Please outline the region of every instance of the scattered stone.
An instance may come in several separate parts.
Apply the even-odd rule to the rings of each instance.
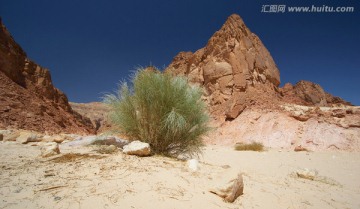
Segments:
[[[191,172],[196,172],[199,168],[199,164],[198,160],[194,159],[191,159],[187,161],[187,166]]]
[[[314,180],[318,174],[318,171],[314,170],[310,170],[306,168],[305,169],[301,169],[297,171],[296,172],[297,177],[300,178],[311,180]]]
[[[39,142],[43,139],[42,138],[35,134],[30,132],[21,132],[19,137],[16,138],[16,141],[22,144],[26,144],[30,142]]]
[[[20,136],[20,133],[18,132],[14,132],[4,135],[3,141],[16,141],[16,138]]]
[[[147,143],[146,143],[139,141],[134,141],[130,143],[129,144],[124,146],[123,149],[123,153],[131,155],[144,156],[149,156],[151,153],[150,145]]]
[[[66,140],[66,137],[64,136],[58,136],[54,137],[52,141],[57,143],[61,143]]]
[[[216,179],[214,179],[215,185],[209,191],[219,196],[224,199],[224,201],[232,203],[233,202],[241,195],[243,194],[244,185],[243,180],[242,174],[239,172],[235,173],[234,171],[227,171],[226,173],[221,175]]]
[[[295,152],[308,151],[308,150],[300,145],[298,147],[297,145],[294,149]]]
[[[67,139],[68,139],[68,137],[64,135],[55,135],[49,136],[51,135],[46,135],[44,136],[43,137],[43,141],[46,142],[52,142],[61,143]]]
[[[114,145],[109,145],[111,146],[103,145],[98,149],[96,151],[102,154],[110,154],[115,152],[119,149]]]
[[[97,139],[93,142],[91,143],[94,145],[113,145],[117,147],[122,148],[126,145],[130,143],[128,142],[130,141],[113,136],[107,136],[105,137],[101,137]]]
[[[44,144],[42,148],[41,146],[41,156],[44,157],[48,157],[53,156],[59,154],[60,154],[60,152],[58,144],[54,142],[49,142],[45,144]]]

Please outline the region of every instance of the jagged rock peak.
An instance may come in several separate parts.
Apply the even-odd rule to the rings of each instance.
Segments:
[[[174,58],[172,63],[168,67],[165,72],[177,75],[184,75],[188,77],[191,82],[204,86],[206,91],[205,97],[209,104],[211,111],[220,116],[227,115],[231,118],[236,117],[242,110],[248,98],[255,96],[257,91],[252,91],[251,88],[262,89],[258,92],[264,92],[271,97],[276,94],[276,90],[280,82],[280,76],[279,71],[275,63],[270,54],[258,37],[249,30],[239,15],[233,14],[226,21],[219,31],[215,32],[204,48],[198,50],[194,53],[188,52],[181,52]]]

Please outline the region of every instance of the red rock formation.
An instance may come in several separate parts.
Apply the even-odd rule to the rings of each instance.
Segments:
[[[330,94],[325,92],[322,87],[318,84],[313,83],[309,81],[304,81],[300,81],[294,86],[289,83],[285,84],[283,88],[280,88],[280,91],[283,97],[283,101],[289,103],[301,105],[314,106],[319,106],[344,105],[351,105],[351,103],[345,101],[338,97],[335,97]]]
[[[245,108],[250,107],[273,109],[278,107],[278,104],[284,102],[305,105],[329,106],[335,104],[351,105],[338,97],[334,97],[324,91],[320,85],[305,81],[300,81],[294,86],[287,84],[282,88],[278,88],[280,81],[280,76],[279,71],[273,59],[268,51],[257,36],[250,31],[239,16],[235,14],[230,16],[220,30],[215,33],[209,40],[206,46],[194,53],[190,52],[181,52],[176,56],[168,67],[164,72],[188,77],[189,81],[195,84],[200,85],[205,87],[205,91],[204,98],[209,105],[210,112],[217,118],[232,120],[236,118]]]
[[[51,78],[50,72],[46,69],[29,60],[26,56],[26,54],[18,44],[14,40],[0,20],[0,112],[0,127],[5,128],[18,128],[38,131],[82,133],[93,133],[94,129],[89,119],[82,116],[72,110],[68,102],[66,95],[53,86]]]
[[[215,33],[210,39],[205,47],[193,53],[189,52],[180,52],[173,60],[165,72],[174,74],[187,76],[191,82],[205,86],[206,92],[205,97],[210,106],[210,110],[213,114],[221,117],[224,116],[228,119],[234,119],[251,103],[259,103],[274,102],[279,96],[277,92],[277,88],[280,83],[280,76],[277,67],[270,54],[258,37],[247,28],[243,21],[238,15],[235,14],[230,16],[220,30]]]

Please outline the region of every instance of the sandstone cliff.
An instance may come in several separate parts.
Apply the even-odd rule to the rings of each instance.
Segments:
[[[43,68],[27,58],[26,54],[22,49],[15,41],[2,23],[0,18],[0,128],[8,128],[25,129],[46,132],[61,132],[84,133],[93,133],[94,129],[89,119],[88,119],[73,111],[70,106],[66,95],[53,86],[50,73],[47,69]]]

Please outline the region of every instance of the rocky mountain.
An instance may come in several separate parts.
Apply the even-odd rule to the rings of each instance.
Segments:
[[[206,140],[207,143],[213,144],[232,145],[236,143],[244,143],[259,142],[268,147],[291,149],[297,148],[312,150],[338,149],[343,150],[359,150],[360,128],[360,114],[359,107],[352,107],[350,103],[326,93],[320,85],[307,81],[300,81],[295,85],[287,84],[280,89],[280,73],[273,59],[268,51],[257,36],[250,31],[239,16],[235,14],[229,17],[224,24],[209,40],[205,47],[194,52],[180,52],[164,72],[176,75],[186,76],[191,83],[205,87],[204,99],[208,104],[210,112],[214,120],[212,122],[215,129]]]
[[[49,70],[44,68],[32,61],[28,59],[26,54],[20,46],[14,40],[0,19],[0,128],[8,128],[25,129],[46,132],[50,132],[93,133],[94,129],[90,120],[73,111],[68,102],[66,95],[58,89],[53,86]]]
[[[198,50],[194,53],[190,52],[180,52],[174,59],[164,72],[187,76],[191,82],[205,87],[205,94],[204,99],[208,102],[210,110],[213,116],[222,119],[231,120],[236,118],[247,107],[259,106],[269,108],[275,108],[279,102],[287,102],[304,105],[314,105],[325,106],[333,104],[350,104],[338,98],[335,98],[325,92],[319,85],[304,81],[301,81],[294,86],[288,84],[283,88],[279,88],[280,80],[280,73],[274,61],[269,52],[258,37],[253,33],[249,29],[239,15],[233,14],[228,18],[224,24],[209,40],[207,44],[204,48]]]
[[[289,103],[301,105],[314,106],[312,105],[322,106],[341,105],[345,105],[352,106],[352,104],[338,97],[335,97],[330,94],[325,92],[322,87],[318,84],[313,83],[309,81],[305,81],[301,80],[293,86],[292,84],[288,83],[283,86],[280,91],[283,97],[283,101]]]
[[[279,71],[272,57],[259,38],[247,28],[240,16],[236,15],[231,15],[222,27],[209,40],[206,46],[194,53],[188,52],[180,52],[165,71],[177,75],[186,75],[191,82],[204,86],[206,98],[210,106],[210,111],[215,115],[219,117],[225,116],[228,119],[234,119],[239,115],[250,102],[260,102],[259,100],[266,102],[265,98],[270,97],[272,101],[278,96],[278,87],[280,83],[280,76]]]

